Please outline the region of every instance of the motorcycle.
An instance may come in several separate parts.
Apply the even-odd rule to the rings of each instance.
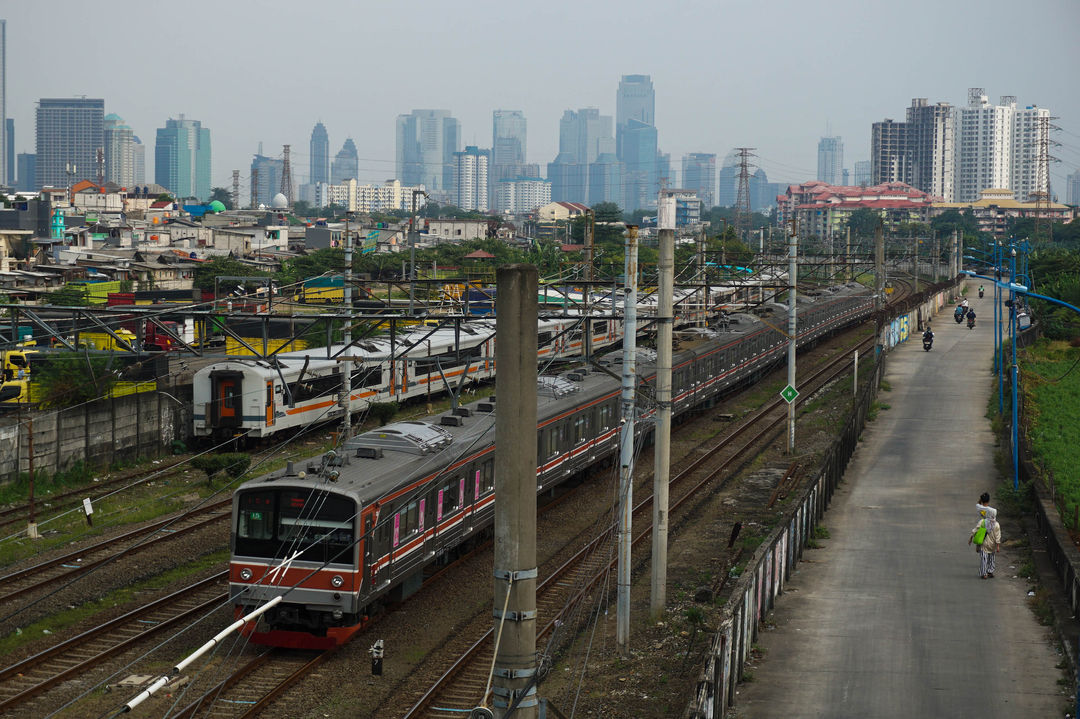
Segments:
[[[930,351],[933,342],[933,338],[927,335],[923,335],[923,347],[924,351]]]
[[[965,314],[965,311],[963,307],[957,307],[957,308],[954,314],[954,318],[957,324],[959,324],[963,322]]]
[[[975,327],[976,320],[974,314],[968,316],[967,325],[969,330]]]
[[[984,289],[982,288],[980,288],[978,292],[978,295],[981,300],[984,296]]]

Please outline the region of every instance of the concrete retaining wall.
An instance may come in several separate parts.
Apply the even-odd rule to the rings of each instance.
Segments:
[[[152,457],[169,452],[174,440],[188,441],[192,421],[190,401],[181,404],[162,392],[145,392],[108,399],[62,410],[33,410],[5,417],[0,424],[0,481],[10,481],[29,471],[31,426],[35,473],[54,473],[65,470],[81,460],[92,466],[106,466],[115,461],[133,460],[137,457]]]

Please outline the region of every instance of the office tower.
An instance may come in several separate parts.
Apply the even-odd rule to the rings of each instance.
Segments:
[[[396,122],[396,166],[397,178],[405,185],[423,185],[431,194],[448,199],[453,191],[454,153],[458,152],[460,141],[460,126],[458,120],[452,117],[448,110],[431,110],[417,109],[408,114],[398,115]]]
[[[834,137],[821,137],[818,146],[817,179],[832,185],[840,185],[842,181],[843,155],[843,144],[841,136]]]
[[[145,186],[147,183],[145,165],[145,146],[138,136],[133,136],[132,148],[133,178],[133,183],[138,186]]]
[[[588,165],[588,203],[593,206],[601,202],[610,202],[621,206],[624,201],[625,193],[623,185],[624,173],[622,164],[613,152],[604,152],[599,155],[594,162]]]
[[[871,162],[867,160],[868,161],[856,161],[854,164],[854,184],[858,186],[867,186],[870,184],[871,170]]]
[[[210,195],[211,155],[210,130],[202,126],[200,121],[190,120],[181,115],[178,119],[168,119],[164,128],[157,128],[155,150],[155,183],[163,186],[180,199],[193,198],[204,202]]]
[[[467,146],[464,151],[454,153],[455,169],[455,203],[460,209],[486,212],[488,208],[488,169],[490,150],[482,150],[474,146]]]
[[[658,190],[667,187],[674,188],[679,186],[675,168],[672,167],[670,153],[661,152],[658,148],[656,155],[656,171],[658,186]]]
[[[42,186],[67,187],[82,179],[96,177],[96,152],[103,147],[103,99],[75,98],[41,98],[36,109],[36,184]]]
[[[636,120],[647,125],[655,125],[655,95],[650,75],[623,75],[618,86],[616,101],[616,152],[622,160],[622,147],[621,132],[626,129],[630,120]]]
[[[16,161],[14,119],[7,118],[5,124],[5,131],[6,185],[10,187],[14,187],[16,183],[16,174],[15,165]]]
[[[37,183],[36,178],[36,155],[32,153],[19,153],[17,157],[17,190],[31,192],[35,192],[41,188]]]
[[[870,184],[875,185],[888,182],[899,182],[910,184],[912,177],[912,155],[910,145],[909,123],[886,120],[872,124],[871,153],[871,171]]]
[[[252,162],[250,172],[252,180],[252,188],[251,207],[258,208],[262,205],[269,206],[274,195],[279,192],[283,170],[283,160],[265,156],[260,153],[255,154]]]
[[[131,187],[135,185],[135,169],[134,136],[132,130],[118,115],[111,113],[106,115],[103,122],[104,144],[105,178],[106,182],[112,182],[122,187]]]
[[[622,206],[628,213],[638,209],[655,207],[657,202],[658,180],[656,173],[657,141],[657,131],[653,125],[631,118],[622,130],[622,155],[620,159],[624,166],[624,202]]]
[[[1080,205],[1080,169],[1067,176],[1066,204],[1074,206]]]
[[[614,153],[615,143],[612,133],[612,117],[600,115],[598,108],[583,108],[576,111],[566,109],[559,123],[559,154],[548,167],[548,175],[552,185],[552,196],[554,201],[593,202],[589,197],[589,167],[603,153]]]
[[[347,138],[342,147],[336,154],[330,168],[330,184],[341,184],[349,179],[358,179],[358,152],[354,142],[351,138]]]
[[[716,205],[722,207],[734,207],[737,200],[739,165],[739,151],[732,149],[725,157],[718,175],[718,187]]]
[[[749,180],[751,210],[756,211],[768,212],[768,210],[776,205],[776,199],[787,187],[781,183],[772,183],[768,181],[767,174],[763,168],[757,168]]]
[[[324,123],[318,122],[312,130],[310,141],[310,160],[309,183],[330,183],[329,139]]]
[[[491,162],[489,169],[489,190],[492,200],[498,184],[504,180],[509,180],[526,175],[525,169],[527,130],[526,118],[521,110],[493,110],[493,136]]]
[[[656,206],[659,178],[657,170],[657,132],[655,126],[655,95],[650,75],[625,75],[621,79],[618,87],[616,101],[616,153],[624,168],[624,208],[628,211]]]
[[[0,185],[11,186],[15,184],[15,179],[12,175],[11,169],[14,159],[13,154],[13,120],[7,120],[6,90],[6,20],[0,20],[0,120],[6,120],[6,122],[0,123]]]
[[[712,153],[689,153],[682,158],[682,188],[693,190],[702,203],[702,207],[707,210],[715,206],[717,174],[716,155]]]

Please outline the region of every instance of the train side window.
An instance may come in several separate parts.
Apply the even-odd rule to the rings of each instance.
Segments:
[[[487,459],[482,466],[482,481],[483,487],[486,492],[492,491],[494,487],[494,459]]]
[[[592,331],[594,335],[602,335],[606,334],[607,330],[607,321],[603,320],[597,320],[592,322]]]
[[[418,502],[413,502],[408,505],[407,512],[407,530],[406,537],[416,533],[420,527]]]

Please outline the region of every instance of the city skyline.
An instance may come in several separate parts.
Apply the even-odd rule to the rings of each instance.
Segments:
[[[877,52],[883,41],[866,37],[881,17],[871,7],[849,0],[836,3],[846,42],[825,50],[805,31],[819,22],[810,8],[787,7],[777,33],[737,33],[719,46],[703,41],[728,23],[763,26],[772,23],[765,8],[678,7],[664,11],[634,4],[614,24],[646,37],[680,29],[691,36],[674,47],[661,43],[570,58],[549,52],[541,63],[519,52],[508,34],[494,33],[446,58],[435,39],[465,31],[490,3],[479,3],[464,13],[424,2],[424,39],[406,65],[417,72],[400,88],[379,88],[374,102],[331,90],[347,78],[345,52],[325,43],[327,72],[289,75],[283,68],[300,63],[301,50],[270,51],[271,43],[260,44],[236,66],[230,48],[237,26],[257,37],[279,32],[284,15],[289,35],[320,37],[330,32],[324,22],[328,12],[388,28],[370,38],[371,51],[393,53],[389,39],[407,19],[384,8],[329,3],[318,19],[271,1],[256,15],[240,8],[193,2],[189,11],[213,13],[216,22],[199,28],[210,51],[194,56],[183,52],[185,40],[154,34],[154,14],[137,3],[117,2],[114,13],[59,12],[30,4],[12,9],[7,17],[7,105],[17,127],[15,153],[33,152],[33,104],[41,97],[103,96],[107,112],[121,115],[137,136],[148,137],[162,117],[186,112],[214,128],[213,186],[229,186],[234,167],[244,176],[259,140],[273,157],[291,143],[294,180],[300,182],[310,163],[306,150],[313,122],[323,120],[335,148],[347,137],[356,138],[362,181],[381,181],[395,176],[393,118],[416,107],[446,108],[461,124],[460,146],[489,147],[492,110],[520,108],[529,123],[528,162],[545,166],[557,155],[558,119],[567,108],[597,107],[602,115],[615,115],[618,79],[631,72],[650,76],[655,92],[655,120],[659,147],[677,161],[690,152],[726,153],[733,146],[755,146],[758,165],[779,182],[801,181],[814,177],[820,127],[830,121],[833,135],[844,137],[848,168],[869,157],[871,123],[890,116],[913,96],[963,106],[966,88],[980,85],[1050,109],[1062,128],[1051,174],[1055,193],[1065,193],[1065,177],[1080,167],[1080,97],[1043,68],[1073,66],[1079,54],[1063,29],[1078,15],[1075,4],[1061,0],[1040,0],[1031,11],[1056,14],[1062,19],[1038,33],[1025,25],[1013,29],[1015,44],[1039,46],[1040,59],[1024,55],[1004,65],[998,61],[993,14],[1013,7],[992,1],[977,15],[956,7],[918,1],[880,30],[895,42],[918,35],[921,43],[946,48],[943,55],[912,58],[902,75],[881,76],[869,63],[849,63],[852,58]],[[79,41],[87,32],[125,32],[128,56],[150,58],[183,55],[182,76],[203,77],[207,82],[181,83],[157,74],[154,63],[91,75],[65,72],[71,65],[105,59]],[[275,109],[259,79],[268,68],[307,87],[318,100]],[[501,8],[502,23],[523,22],[537,32],[559,37],[557,13]],[[575,18],[587,26],[610,27],[614,16],[603,8],[574,5]],[[855,76],[823,90],[816,76],[835,64]],[[435,68],[477,70],[468,83],[445,82]],[[788,93],[768,91],[783,67]],[[33,44],[34,33],[47,26],[53,43]],[[922,20],[921,9],[933,9],[939,20],[931,27]],[[227,75],[228,92],[216,89]]]

